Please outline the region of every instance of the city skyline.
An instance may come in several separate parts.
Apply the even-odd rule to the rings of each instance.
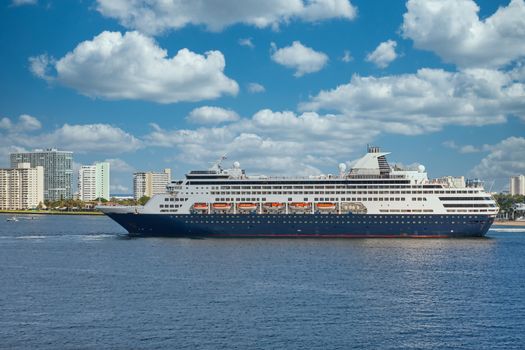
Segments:
[[[291,2],[274,0],[256,8],[250,0],[242,4],[226,1],[222,10],[204,2],[201,8],[169,6],[161,10],[153,1],[140,1],[116,7],[106,0],[61,3],[40,0],[5,2],[0,12],[1,42],[6,49],[0,67],[0,166],[7,166],[10,152],[52,147],[75,152],[74,174],[80,165],[106,161],[112,166],[111,193],[132,193],[133,172],[171,168],[175,179],[193,168],[205,168],[224,153],[228,153],[227,165],[237,160],[250,173],[305,175],[337,172],[338,163],[350,164],[364,153],[369,142],[392,152],[390,163],[425,164],[431,177],[466,175],[496,182],[494,190],[508,189],[510,176],[525,174],[525,68],[525,3],[521,1],[407,1],[399,2],[333,1]]]

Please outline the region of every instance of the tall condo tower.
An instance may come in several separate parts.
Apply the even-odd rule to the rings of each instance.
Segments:
[[[84,165],[80,167],[78,175],[78,187],[79,199],[85,201],[91,201],[99,198],[110,199],[109,187],[110,185],[110,164],[107,162],[103,162],[99,163],[96,163],[92,165]]]
[[[29,163],[32,168],[39,166],[43,166],[44,176],[44,200],[52,201],[72,198],[72,174],[73,152],[65,151],[59,151],[56,149],[38,149],[31,152],[25,152],[11,153],[10,158],[11,168],[17,168],[19,163]]]

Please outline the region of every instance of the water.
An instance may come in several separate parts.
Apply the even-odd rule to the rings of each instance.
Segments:
[[[127,239],[121,227],[104,217],[42,216],[14,223],[5,221],[6,216],[0,215],[0,348],[89,349],[109,348],[196,349],[342,349],[361,348],[386,349],[525,349],[525,228],[494,228],[486,239],[370,239],[289,240],[285,239]]]

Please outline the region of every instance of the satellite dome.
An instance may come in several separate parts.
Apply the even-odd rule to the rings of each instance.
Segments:
[[[346,164],[344,163],[340,163],[338,167],[339,167],[339,171],[341,172],[345,172],[347,168]]]
[[[233,164],[233,165],[235,169],[239,169],[240,167],[240,163],[237,161],[236,160]]]
[[[418,167],[418,171],[421,173],[425,172],[425,168],[426,169],[424,165],[419,165]]]

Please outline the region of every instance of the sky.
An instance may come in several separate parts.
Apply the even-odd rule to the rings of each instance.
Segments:
[[[484,179],[489,190],[506,190],[509,176],[525,173],[525,0],[410,0],[406,1],[328,0],[200,0],[3,0],[0,4],[0,166],[8,166],[9,152],[51,147],[74,152],[75,167],[104,160],[111,163],[111,194],[132,193],[132,172],[171,169],[176,179],[193,169],[206,169],[223,154],[227,154],[226,167],[237,160],[248,174],[299,176],[338,173],[338,163],[350,164],[363,155],[369,143],[391,153],[388,161],[408,167],[423,163],[432,178],[450,175]]]

